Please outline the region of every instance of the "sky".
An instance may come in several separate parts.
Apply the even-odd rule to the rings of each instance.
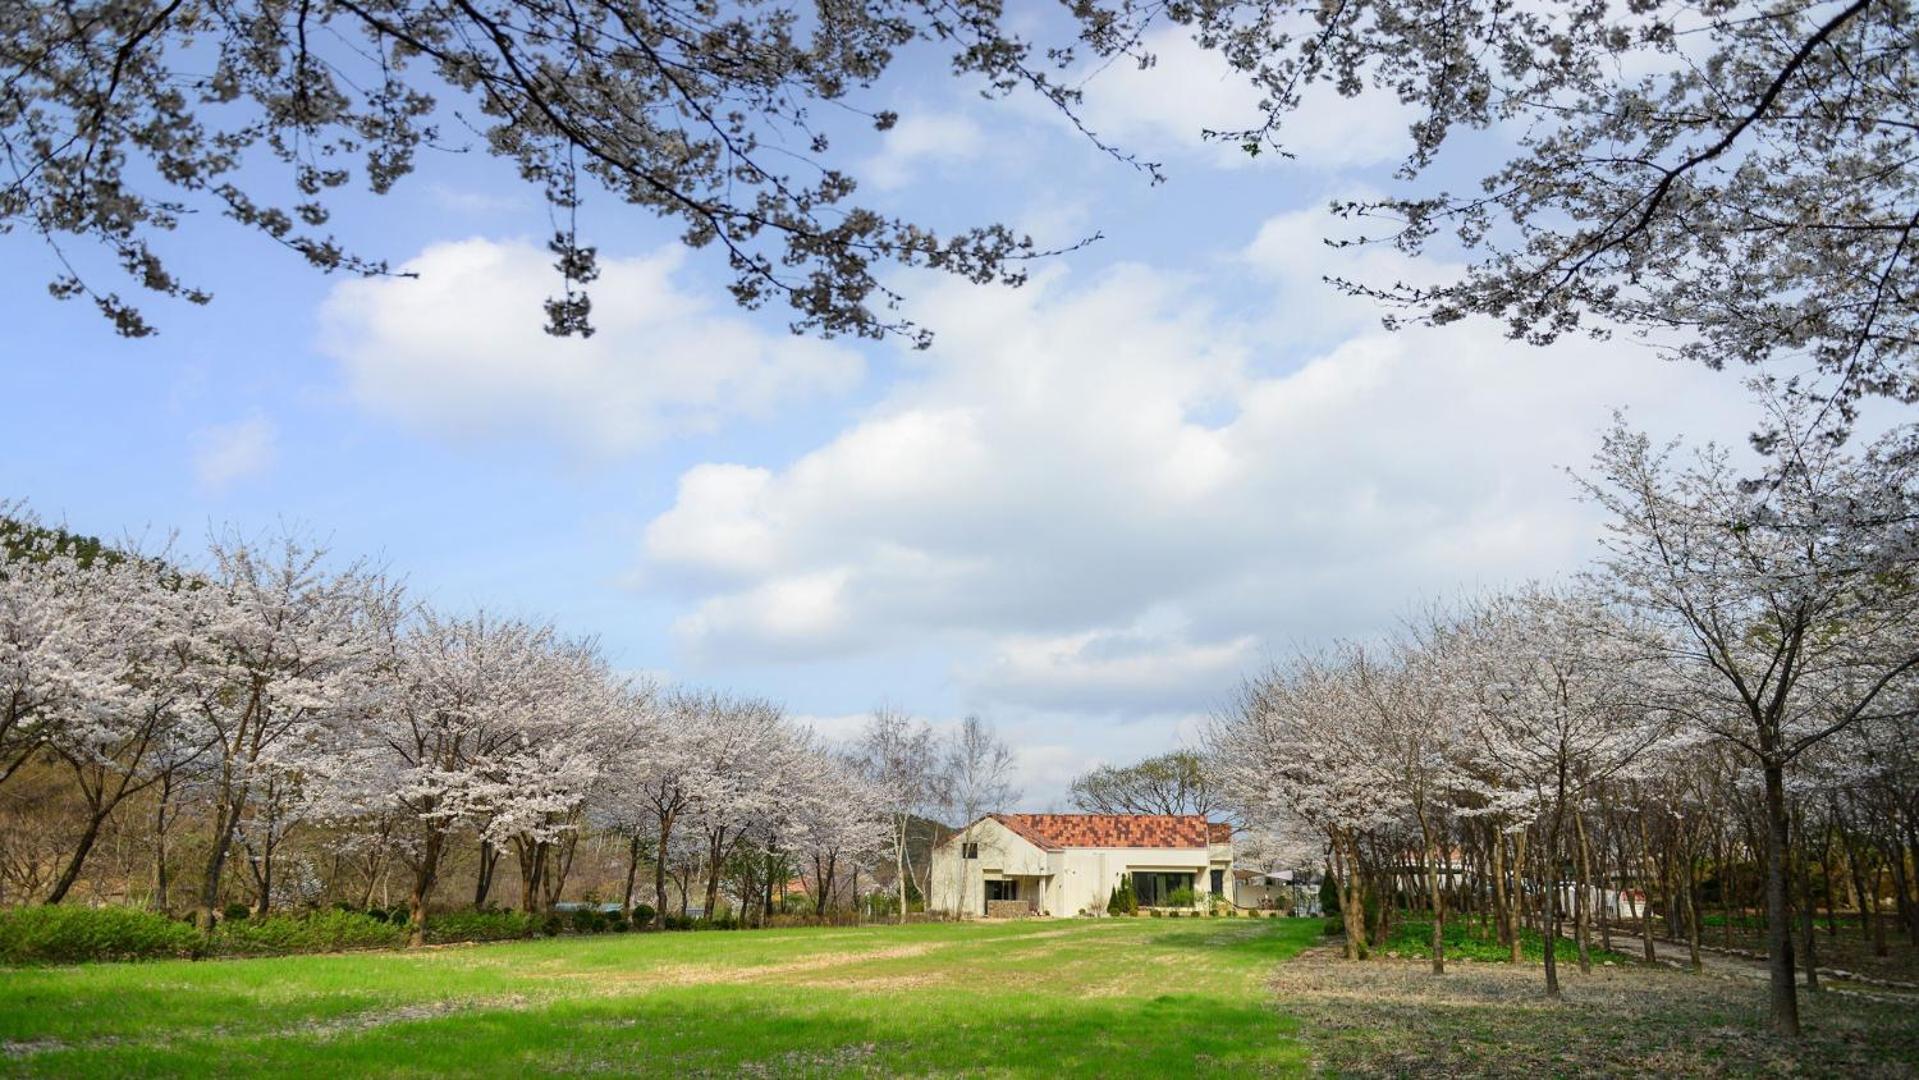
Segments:
[[[211,529],[296,527],[389,567],[435,605],[537,616],[600,639],[615,666],[657,678],[769,696],[829,737],[848,737],[880,703],[944,724],[978,712],[1015,747],[1024,809],[1057,809],[1077,772],[1186,745],[1247,674],[1340,636],[1376,636],[1428,602],[1576,571],[1594,555],[1602,521],[1571,483],[1617,408],[1656,436],[1737,442],[1754,422],[1735,376],[1677,365],[1632,339],[1526,347],[1485,321],[1388,332],[1370,303],[1341,295],[1322,279],[1443,280],[1444,254],[1414,262],[1386,250],[1330,250],[1329,200],[1384,190],[1408,145],[1409,114],[1384,98],[1314,99],[1287,131],[1296,158],[1251,158],[1200,136],[1248,120],[1257,99],[1197,49],[1166,35],[1151,70],[1116,64],[1088,83],[1085,119],[1103,137],[1165,166],[1161,186],[1101,153],[1036,102],[985,99],[928,55],[908,55],[871,99],[902,114],[895,129],[841,145],[866,202],[946,228],[1003,220],[1052,245],[1101,240],[1038,264],[1024,288],[981,287],[917,271],[890,275],[935,346],[793,337],[779,311],[734,308],[721,256],[678,246],[673,226],[601,197],[580,221],[603,258],[590,341],[545,336],[540,302],[556,288],[542,241],[553,229],[537,194],[484,152],[431,152],[389,197],[350,196],[338,210],[349,245],[417,272],[417,278],[331,278],[212,214],[160,245],[184,277],[216,294],[208,308],[147,302],[157,337],[121,340],[91,308],[46,297],[54,257],[28,235],[0,235],[0,491],[83,533],[203,536]],[[1467,145],[1488,162],[1502,132]]]

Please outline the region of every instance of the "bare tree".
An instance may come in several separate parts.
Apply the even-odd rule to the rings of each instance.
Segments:
[[[959,829],[964,829],[985,814],[1006,809],[1019,797],[1019,790],[1014,782],[1015,756],[1010,746],[999,738],[992,726],[975,714],[968,714],[946,740],[941,770],[945,804]],[[965,860],[954,860],[956,871],[963,879]],[[954,896],[962,896],[962,891],[956,881]]]
[[[865,775],[881,790],[892,825],[892,841],[899,909],[898,921],[906,922],[910,866],[909,841],[913,821],[941,801],[942,789],[936,741],[930,726],[896,707],[887,705],[875,709],[855,748]]]

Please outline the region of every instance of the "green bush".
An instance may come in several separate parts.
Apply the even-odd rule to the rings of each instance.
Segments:
[[[1189,887],[1183,887],[1171,891],[1167,896],[1165,902],[1166,906],[1181,908],[1191,908],[1195,902],[1195,891]]]
[[[581,908],[570,913],[571,929],[577,933],[596,933],[604,931],[607,925],[605,915],[590,908]]]
[[[1130,875],[1122,877],[1117,887],[1114,889],[1108,904],[1108,913],[1114,915],[1138,915],[1139,907],[1137,897],[1133,889]]]
[[[59,905],[0,910],[0,961],[14,964],[146,959],[194,956],[201,951],[205,938],[189,923],[176,921],[163,914],[125,907],[88,908]]]
[[[1321,912],[1328,916],[1340,915],[1341,911],[1341,902],[1340,891],[1333,875],[1329,872],[1322,879],[1320,890],[1320,902]]]
[[[556,937],[564,931],[567,922],[560,915],[550,913],[544,917],[540,924],[542,933],[549,937]]]
[[[222,911],[222,920],[237,922],[246,920],[250,917],[251,911],[249,905],[235,902],[227,904]]]
[[[633,905],[631,917],[635,927],[650,925],[653,921],[656,915],[655,909],[649,905],[642,903]]]
[[[689,917],[668,914],[662,921],[663,928],[670,931],[684,931],[694,929],[697,921]]]
[[[365,914],[328,909],[299,915],[281,914],[255,920],[238,920],[221,923],[212,942],[215,952],[228,955],[266,955],[325,952],[352,949],[394,948],[405,944],[408,934],[407,926],[380,921]]]
[[[534,917],[519,912],[484,910],[466,910],[429,915],[426,927],[426,940],[430,943],[477,942],[520,939],[532,937],[535,927]]]

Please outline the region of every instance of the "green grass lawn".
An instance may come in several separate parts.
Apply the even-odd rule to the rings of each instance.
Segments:
[[[1292,1022],[1272,1005],[1267,985],[1276,964],[1319,940],[1319,920],[1121,919],[570,938],[414,952],[0,970],[0,1072],[24,1075],[233,1074],[382,1075],[722,1074],[727,1075],[1147,1075],[1292,1073],[1306,1065]]]
[[[1510,961],[1510,946],[1499,942],[1495,929],[1484,927],[1475,918],[1453,918],[1445,924],[1445,942],[1447,958],[1495,962]],[[1385,944],[1374,947],[1374,951],[1392,956],[1430,959],[1432,924],[1427,918],[1407,918],[1395,924]],[[1520,933],[1523,960],[1543,964],[1545,937],[1535,930],[1522,927]],[[1596,931],[1591,940],[1589,954],[1593,962],[1635,963],[1633,956],[1617,949],[1610,952],[1600,947]],[[1577,966],[1577,943],[1570,939],[1562,939],[1556,952],[1557,964]]]

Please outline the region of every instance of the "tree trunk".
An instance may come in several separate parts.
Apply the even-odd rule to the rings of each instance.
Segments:
[[[57,905],[63,900],[79,877],[86,859],[97,840],[105,815],[95,813],[89,815],[89,821],[77,843],[75,850],[62,873],[50,891],[45,901],[47,905]]]
[[[218,917],[220,891],[226,860],[246,799],[245,788],[243,784],[237,791],[230,793],[217,804],[214,826],[200,897],[201,927],[208,935],[212,934]]]
[[[1788,1037],[1798,1037],[1800,1029],[1787,891],[1789,828],[1782,765],[1767,761],[1764,767],[1765,797],[1767,817],[1767,883],[1766,887],[1772,1024],[1777,1032]]]
[[[625,876],[621,913],[623,918],[631,920],[634,906],[634,897],[638,863],[641,851],[641,838],[637,830],[629,840],[628,863]]]
[[[489,839],[481,838],[478,865],[476,876],[474,896],[474,908],[480,909],[486,906],[495,877],[497,866],[502,853]]]
[[[1691,970],[1697,973],[1704,969],[1700,950],[1702,925],[1697,884],[1698,855],[1694,847],[1694,839],[1689,837],[1685,846],[1683,862],[1681,888],[1677,891],[1682,907],[1680,914],[1686,929]]]
[[[1544,905],[1543,947],[1546,993],[1549,998],[1557,999],[1562,996],[1558,978],[1556,956],[1560,933],[1560,897],[1559,876],[1563,806],[1563,793],[1561,803],[1555,805],[1552,821],[1548,831],[1546,848],[1538,862],[1545,894]]]
[[[675,816],[672,812],[659,815],[659,834],[657,841],[654,880],[656,905],[654,919],[655,925],[663,927],[668,910],[667,899],[668,852],[670,833]]]
[[[1574,921],[1578,964],[1582,974],[1591,974],[1590,939],[1590,879],[1591,867],[1589,838],[1584,825],[1584,814],[1576,811],[1574,815],[1575,840],[1578,847],[1576,891],[1574,899]]]
[[[1510,944],[1514,933],[1509,916],[1503,852],[1506,845],[1504,835],[1495,830],[1492,839],[1490,858],[1491,862],[1490,872],[1494,911],[1493,916],[1499,940],[1502,944]]]
[[[1806,982],[1808,990],[1819,990],[1815,943],[1815,910],[1811,866],[1811,854],[1804,825],[1804,813],[1794,814],[1800,841],[1795,850],[1799,872],[1800,894],[1799,915]]]
[[[414,882],[409,897],[409,947],[424,946],[428,906],[437,873],[437,866],[444,842],[444,835],[435,828],[427,836],[414,877]]]
[[[908,896],[906,870],[907,817],[902,814],[898,820],[898,827],[896,835],[896,868],[899,906],[898,923],[903,926],[907,920],[907,908]]]
[[[167,824],[166,819],[167,797],[163,792],[156,820],[154,835],[153,890],[149,903],[150,909],[160,912],[166,912],[170,903],[170,880],[167,862]]]
[[[1428,895],[1432,916],[1431,945],[1433,974],[1445,974],[1445,944],[1444,940],[1445,904],[1441,889],[1439,868],[1440,848],[1433,835],[1424,807],[1420,806],[1418,813],[1426,849]]]
[[[1511,932],[1508,943],[1510,962],[1517,964],[1523,962],[1523,945],[1521,929],[1524,894],[1524,876],[1526,865],[1526,833],[1522,831],[1512,834],[1513,855],[1511,907],[1509,917]]]

